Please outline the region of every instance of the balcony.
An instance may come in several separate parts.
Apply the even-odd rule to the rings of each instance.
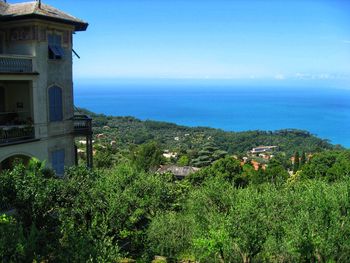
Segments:
[[[11,55],[0,55],[0,73],[34,73],[33,70],[33,58],[29,56]]]
[[[92,126],[92,120],[89,116],[81,114],[78,115],[74,115],[73,119],[74,125],[74,135],[78,137],[82,136],[86,137],[86,161],[87,167],[93,168],[93,148],[92,133],[93,135]],[[76,161],[77,163],[77,158]]]
[[[13,144],[22,143],[28,141],[34,140],[35,138],[35,130],[33,126],[23,125],[15,125],[11,126],[0,126],[0,146],[4,146]]]
[[[74,123],[74,134],[78,136],[91,136],[92,134],[92,120],[89,116],[85,115],[74,115],[73,119]]]

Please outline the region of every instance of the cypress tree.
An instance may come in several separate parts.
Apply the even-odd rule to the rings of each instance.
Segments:
[[[293,173],[295,173],[299,170],[300,166],[300,161],[299,152],[295,152],[294,159]]]
[[[300,169],[306,162],[306,155],[304,151],[303,151],[301,156],[300,163]]]

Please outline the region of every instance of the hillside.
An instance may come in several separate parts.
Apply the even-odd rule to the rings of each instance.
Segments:
[[[138,145],[152,141],[156,141],[161,145],[163,149],[179,152],[199,151],[209,140],[218,148],[231,154],[243,154],[255,147],[263,145],[275,145],[279,147],[279,151],[284,153],[288,156],[292,156],[296,151],[311,153],[329,149],[343,148],[338,145],[333,145],[327,140],[321,139],[306,131],[294,129],[287,129],[275,131],[259,131],[229,132],[218,129],[206,127],[190,127],[182,126],[171,123],[147,120],[142,121],[133,117],[117,117],[94,113],[84,109],[79,109],[79,112],[90,115],[93,119],[93,127],[95,136],[100,135],[99,140],[104,143],[109,143],[114,140],[119,148],[125,149],[133,145]]]

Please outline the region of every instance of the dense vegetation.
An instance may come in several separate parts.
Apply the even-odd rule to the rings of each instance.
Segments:
[[[115,145],[122,153],[129,150],[136,145],[140,145],[152,141],[158,142],[163,149],[179,153],[186,156],[191,160],[197,159],[201,156],[199,152],[205,150],[206,144],[209,140],[218,150],[233,154],[243,154],[255,147],[263,145],[275,145],[279,147],[279,151],[290,157],[297,151],[309,153],[319,152],[326,149],[342,148],[339,146],[334,146],[327,141],[320,139],[306,131],[290,129],[275,131],[256,131],[234,132],[227,132],[222,130],[203,127],[192,128],[164,122],[150,121],[142,121],[132,117],[120,117],[106,116],[102,114],[96,114],[80,108],[81,112],[92,116],[95,135],[103,134],[102,138],[94,138],[100,143],[108,145],[115,140]]]
[[[306,164],[299,164],[297,172],[290,176],[279,159],[270,162],[268,168],[255,171],[249,163],[242,166],[240,162],[229,156],[220,159],[180,182],[170,174],[156,174],[149,169],[158,156],[147,155],[147,148],[136,150],[133,159],[108,169],[91,171],[81,167],[67,169],[63,180],[57,178],[39,162],[32,160],[28,168],[21,165],[0,175],[0,202],[16,209],[14,215],[0,215],[0,262],[128,262],[124,258],[130,258],[143,262],[151,262],[155,255],[167,257],[168,262],[288,262],[350,262],[350,152],[343,150],[317,153]]]

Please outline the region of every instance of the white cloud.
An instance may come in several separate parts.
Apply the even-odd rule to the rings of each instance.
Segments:
[[[309,74],[303,73],[296,73],[295,76],[296,78],[301,79],[308,79],[313,77]]]
[[[277,80],[284,80],[285,79],[285,75],[281,74],[278,74],[273,77]]]
[[[320,74],[316,77],[319,79],[329,79],[334,77],[329,74]]]
[[[315,74],[303,73],[296,73],[295,76],[295,78],[305,80],[324,80],[339,79],[346,78],[346,76],[341,74],[322,73]]]

